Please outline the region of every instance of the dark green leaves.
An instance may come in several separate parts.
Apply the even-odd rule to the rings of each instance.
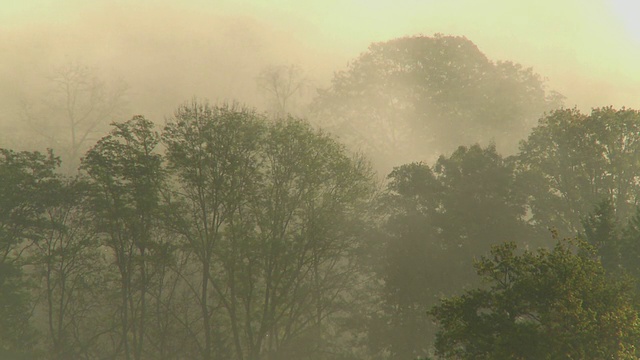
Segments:
[[[385,282],[385,299],[389,307],[388,312],[391,332],[385,338],[394,356],[403,357],[425,355],[426,344],[433,331],[426,316],[426,310],[434,304],[440,296],[454,294],[476,282],[472,270],[473,259],[487,252],[491,244],[516,238],[526,243],[531,241],[532,230],[525,222],[525,199],[517,192],[516,179],[513,164],[501,157],[492,146],[485,148],[475,145],[470,147],[460,147],[449,157],[441,156],[433,167],[420,163],[409,164],[396,168],[389,176],[388,192],[383,200],[384,208],[389,217],[384,227],[387,234],[381,272]]]
[[[29,321],[31,317],[31,299],[28,282],[24,275],[22,267],[25,260],[22,254],[32,243],[40,241],[49,227],[43,215],[48,206],[54,205],[57,201],[56,193],[61,189],[58,177],[54,173],[59,163],[51,151],[47,154],[36,152],[16,152],[0,148],[0,346],[0,350],[10,349],[25,350],[33,346],[34,334]]]
[[[636,110],[624,109],[616,110],[610,107],[593,110],[590,115],[582,114],[575,109],[565,109],[556,111],[542,119],[526,141],[522,143],[518,160],[523,178],[528,179],[528,188],[524,191],[529,195],[534,223],[543,227],[556,228],[565,235],[574,235],[580,230],[582,221],[601,201],[608,201],[614,206],[620,219],[624,221],[631,216],[637,203],[640,189],[637,179],[639,175],[638,156],[640,152],[640,115]]]
[[[631,288],[628,282],[608,277],[601,265],[593,256],[593,250],[582,243],[564,240],[557,243],[553,251],[519,252],[513,242],[493,247],[490,257],[483,257],[476,265],[477,273],[487,281],[488,287],[467,291],[464,295],[443,300],[441,304],[432,309],[430,313],[439,324],[440,330],[437,335],[436,348],[441,357],[464,359],[558,359],[562,358],[599,359],[606,357],[629,359],[636,357],[635,347],[637,342],[637,311],[633,308]]]

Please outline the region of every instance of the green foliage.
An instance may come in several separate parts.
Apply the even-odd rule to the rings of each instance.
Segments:
[[[43,217],[46,207],[55,202],[52,196],[57,189],[57,179],[54,172],[60,162],[51,151],[47,154],[36,152],[16,152],[0,148],[0,350],[28,350],[35,342],[35,333],[30,322],[31,314],[31,300],[30,287],[22,268],[25,260],[22,254],[28,246],[41,240],[42,234],[49,227]]]
[[[243,356],[244,347],[240,342],[241,326],[235,311],[242,306],[236,303],[235,263],[246,255],[232,251],[228,253],[220,252],[219,246],[227,232],[234,238],[239,236],[243,241],[231,241],[226,245],[236,249],[251,249],[249,241],[256,241],[252,236],[252,228],[256,226],[255,221],[247,220],[239,214],[251,214],[252,210],[245,205],[257,199],[256,187],[263,175],[259,170],[261,145],[264,141],[266,128],[263,119],[250,110],[227,105],[213,107],[207,104],[194,102],[180,107],[165,127],[162,138],[167,150],[168,167],[176,179],[176,187],[173,192],[173,205],[166,218],[168,224],[175,233],[180,235],[185,249],[198,261],[194,268],[199,278],[191,288],[194,297],[198,299],[202,330],[196,334],[196,344],[201,357],[209,360],[215,353],[230,357],[229,348],[234,347],[238,357]],[[213,294],[211,287],[222,300],[231,320],[216,318],[211,306]],[[225,280],[216,280],[214,269],[224,268],[231,264],[230,295],[226,293]],[[224,334],[214,340],[214,324],[218,321],[231,322],[232,331],[231,337]],[[260,352],[260,347],[250,342],[248,352]],[[262,333],[258,341],[266,335]],[[216,254],[221,261],[216,261]],[[252,273],[248,272],[251,281]]]
[[[20,267],[15,264],[4,262],[0,264],[0,350],[22,350],[27,349],[33,346],[35,333],[30,323],[31,313],[30,305],[31,299],[28,290],[28,285],[23,278],[23,274]]]
[[[0,208],[0,251],[1,261],[9,261],[15,247],[25,240],[37,241],[38,237],[38,231],[43,225],[41,216],[47,205],[51,203],[51,194],[56,189],[49,186],[56,183],[55,169],[59,166],[59,159],[55,158],[51,151],[47,154],[36,152],[16,152],[5,149],[0,149]]]
[[[199,281],[192,291],[200,300],[203,332],[198,334],[200,352],[205,359],[214,351],[219,352],[212,340],[214,324],[228,324],[229,334],[221,334],[221,341],[233,350],[228,357],[256,359],[267,355],[276,358],[310,358],[331,340],[327,335],[341,331],[332,320],[356,300],[355,281],[358,274],[356,253],[359,249],[364,204],[373,190],[371,176],[364,161],[349,158],[343,147],[326,134],[311,128],[306,122],[292,118],[270,121],[250,110],[227,105],[215,106],[194,102],[180,108],[164,129],[163,140],[167,147],[167,159],[179,188],[172,194],[180,211],[171,212],[168,220],[198,261]],[[209,305],[213,298],[220,302],[220,308],[212,311]]]
[[[599,204],[591,214],[589,214],[583,222],[585,240],[591,244],[596,250],[605,269],[613,273],[621,269],[621,251],[620,226],[616,217],[613,205],[607,199]]]
[[[637,359],[638,313],[634,307],[632,287],[625,279],[609,277],[599,261],[595,259],[593,249],[581,242],[562,240],[551,251],[543,250],[518,252],[515,243],[506,243],[494,246],[489,257],[483,257],[476,265],[476,271],[486,282],[486,286],[466,291],[463,295],[445,299],[429,312],[440,326],[436,341],[437,354],[444,358],[467,359],[596,359],[608,358],[625,359]]]
[[[387,191],[372,203],[376,188],[366,160],[352,156],[334,138],[297,118],[270,119],[249,109],[228,105],[216,106],[195,102],[179,107],[160,135],[144,116],[119,123],[86,154],[81,167],[83,177],[71,180],[55,174],[60,161],[50,153],[0,151],[0,351],[34,359],[42,349],[47,358],[173,358],[228,359],[410,358],[429,356],[435,330],[429,314],[441,325],[435,345],[440,357],[461,359],[562,358],[636,358],[637,318],[636,302],[640,273],[640,212],[632,215],[637,199],[638,112],[631,110],[595,109],[588,117],[575,110],[558,110],[543,119],[515,157],[503,158],[493,146],[461,146],[432,165],[413,163],[395,168],[388,178]],[[374,46],[353,65],[353,73],[339,75],[334,85],[346,91],[345,104],[374,90],[381,101],[361,113],[376,121],[396,111],[399,119],[438,119],[414,122],[409,132],[417,137],[436,130],[443,119],[458,119],[450,133],[462,131],[462,141],[498,134],[503,116],[480,125],[491,113],[519,113],[518,106],[501,108],[499,102],[475,106],[463,104],[461,93],[479,103],[485,96],[467,83],[489,91],[495,70],[507,78],[522,76],[508,92],[518,93],[523,81],[544,105],[552,103],[533,74],[512,65],[490,63],[467,39],[437,36],[401,39]],[[536,246],[541,230],[555,225],[560,232],[581,230],[586,242],[560,241],[552,251],[518,251],[515,243],[505,243],[471,266],[493,243],[518,239],[518,246]],[[466,136],[460,125],[481,134]],[[436,63],[419,62],[422,55]],[[370,89],[368,82],[382,80]]]
[[[496,142],[501,151],[516,151],[518,140],[524,138],[537,119],[545,112],[561,105],[561,95],[546,91],[542,78],[531,70],[510,62],[492,62],[467,38],[436,34],[432,37],[421,36],[405,37],[374,44],[350,64],[347,70],[336,73],[329,89],[320,93],[312,107],[323,126],[331,128],[345,141],[356,148],[364,150],[385,169],[399,163],[454,150],[451,146]]]
[[[593,245],[605,269],[616,276],[630,276],[635,282],[638,289],[640,289],[640,208],[636,208],[636,214],[629,219],[626,223],[619,221],[615,213],[615,209],[610,202],[604,201],[596,207],[592,213],[584,221],[585,232],[584,237],[589,243]]]
[[[640,207],[636,207],[636,212],[633,217],[631,217],[626,225],[622,230],[620,236],[620,244],[618,248],[620,249],[620,267],[625,271],[636,279],[638,288],[640,289]]]
[[[102,206],[113,209],[119,217],[126,218],[132,216],[143,216],[142,212],[150,210],[158,201],[158,191],[162,174],[161,164],[162,160],[161,156],[154,151],[160,140],[159,136],[153,129],[153,123],[141,116],[137,116],[126,122],[112,124],[114,128],[110,134],[99,140],[97,144],[88,151],[81,166],[94,181],[96,186],[100,186],[105,193],[104,201],[110,202],[110,205],[102,204]]]
[[[389,211],[390,215],[385,225],[387,236],[381,273],[385,281],[384,297],[388,319],[377,343],[386,346],[395,357],[405,358],[425,355],[430,344],[424,340],[432,336],[434,330],[426,316],[426,311],[443,295],[451,295],[476,282],[471,267],[474,257],[487,253],[492,243],[518,238],[528,243],[532,237],[532,230],[525,222],[525,199],[515,191],[517,180],[514,174],[514,166],[499,155],[494,147],[483,148],[476,145],[470,147],[461,147],[448,158],[442,156],[432,168],[420,162],[396,168],[389,176],[388,193],[384,200],[385,211]]]
[[[36,305],[46,316],[46,349],[50,359],[66,359],[92,356],[92,347],[97,335],[108,326],[103,318],[105,286],[104,277],[106,263],[101,255],[100,243],[92,222],[88,204],[91,195],[86,182],[80,179],[66,179],[61,177],[58,186],[51,189],[54,202],[48,206],[43,217],[48,227],[41,230],[41,238],[28,249],[26,260],[36,270],[32,276],[39,286],[33,292],[39,300]]]
[[[622,221],[626,221],[632,214],[640,192],[640,185],[636,180],[639,174],[638,159],[637,155],[640,150],[640,112],[625,108],[618,110],[608,107],[591,110],[591,114],[585,115],[574,109],[557,110],[541,120],[526,141],[522,143],[518,160],[522,178],[526,180],[526,188],[532,212],[532,223],[542,228],[555,228],[563,234],[574,235],[581,229],[582,221],[598,204],[605,200],[610,202],[616,210],[616,216]]]
[[[118,304],[119,326],[113,326],[117,333],[118,345],[114,350],[118,353],[122,352],[126,358],[141,359],[146,335],[148,306],[148,294],[152,279],[149,273],[151,260],[157,259],[154,255],[163,252],[163,247],[157,242],[157,222],[163,186],[164,172],[162,165],[162,156],[155,151],[161,137],[154,130],[154,124],[141,116],[136,116],[126,122],[113,124],[113,130],[88,151],[82,162],[81,169],[88,175],[91,188],[91,210],[96,231],[103,235],[104,244],[110,251],[110,259],[117,267],[119,276],[117,290],[113,292],[113,302]]]

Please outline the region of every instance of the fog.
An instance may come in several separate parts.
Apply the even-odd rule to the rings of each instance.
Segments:
[[[467,36],[492,60],[511,60],[530,67],[548,79],[548,86],[567,96],[566,105],[586,109],[606,105],[638,107],[640,101],[640,30],[633,23],[634,8],[627,8],[624,1],[567,1],[560,4],[553,1],[520,2],[502,1],[479,2],[471,1],[379,1],[375,2],[351,1],[304,2],[294,1],[179,1],[55,1],[37,0],[28,2],[10,1],[2,6],[0,30],[2,122],[16,121],[14,113],[18,96],[29,94],[52,69],[68,61],[77,61],[99,70],[102,77],[118,76],[129,84],[131,111],[158,119],[171,112],[176,105],[193,96],[207,98],[213,101],[233,99],[260,107],[260,98],[256,93],[255,78],[262,67],[271,64],[297,64],[322,86],[328,84],[332,72],[342,69],[371,43],[408,35],[438,33]]]
[[[318,1],[282,0],[0,0],[0,358],[59,359],[293,359],[600,358],[639,358],[640,300],[640,167],[640,31],[640,6],[631,0],[555,1],[472,0]]]
[[[200,9],[196,7],[154,6],[150,3],[137,6],[117,6],[104,3],[91,8],[61,9],[41,14],[38,20],[30,18],[6,27],[2,33],[3,65],[3,103],[5,109],[14,105],[19,96],[27,95],[56,68],[68,62],[79,62],[97,70],[99,76],[108,79],[116,77],[123,79],[129,86],[128,96],[132,113],[140,113],[157,120],[170,113],[178,104],[193,97],[205,97],[213,101],[234,100],[257,105],[255,77],[263,66],[273,63],[299,63],[309,67],[326,77],[330,72],[325,62],[311,63],[312,58],[328,58],[307,48],[302,42],[270,24],[249,16],[231,15],[212,9]]]

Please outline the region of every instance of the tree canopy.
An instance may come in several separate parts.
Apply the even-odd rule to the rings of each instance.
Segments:
[[[593,250],[584,243],[561,240],[551,251],[545,250],[519,252],[514,242],[494,246],[489,257],[483,257],[476,265],[477,273],[486,281],[487,286],[466,291],[463,295],[445,299],[430,312],[440,327],[436,340],[436,349],[439,356],[451,359],[633,359],[637,358],[638,312],[634,306],[632,286],[623,278],[608,277],[601,264],[594,256]]]
[[[384,300],[389,318],[385,326],[387,330],[381,331],[379,345],[385,344],[391,353],[400,358],[422,356],[426,354],[429,344],[425,339],[433,335],[434,329],[426,318],[426,312],[443,295],[449,296],[457,293],[469,285],[477,283],[472,270],[473,259],[486,253],[494,243],[519,238],[523,243],[534,244],[534,230],[525,222],[526,200],[517,190],[514,165],[498,154],[493,146],[484,148],[475,145],[470,147],[461,146],[449,157],[441,156],[433,167],[420,162],[397,167],[390,175],[387,191],[382,200],[382,207],[388,216],[384,228],[381,275],[385,282]]]
[[[593,109],[590,114],[584,114],[576,109],[559,109],[541,119],[529,136],[522,144],[518,156],[519,168],[523,179],[527,179],[525,187],[532,213],[532,222],[540,227],[555,228],[566,236],[572,236],[582,229],[582,221],[601,201],[609,201],[613,205],[618,217],[624,221],[633,215],[640,195],[640,184],[637,180],[640,175],[640,168],[637,155],[640,151],[640,114],[637,110],[607,107]]]
[[[434,356],[450,359],[637,359],[640,300],[640,112],[631,109],[595,108],[588,114],[560,107],[562,96],[547,90],[541,77],[518,64],[492,61],[465,37],[437,35],[406,37],[374,44],[334,78],[331,87],[322,91],[313,104],[313,121],[287,115],[308,81],[296,66],[266,68],[256,80],[274,106],[271,115],[237,104],[212,104],[197,100],[181,105],[160,125],[140,115],[111,125],[111,130],[90,146],[96,132],[121,109],[121,92],[106,93],[101,83],[74,67],[60,73],[56,103],[76,98],[49,115],[67,119],[70,141],[61,145],[64,163],[52,152],[0,150],[0,355],[34,359],[219,360],[407,359]],[[389,175],[378,185],[366,155]],[[87,147],[77,172],[75,158]]]
[[[432,37],[422,36],[405,37],[373,44],[344,70],[336,73],[329,88],[320,93],[312,107],[318,122],[334,131],[346,142],[370,155],[386,170],[392,166],[411,161],[434,158],[437,154],[450,151],[459,145],[469,145],[478,142],[486,145],[493,140],[501,152],[515,152],[518,140],[523,138],[543,113],[561,105],[562,96],[546,89],[542,78],[531,70],[513,62],[494,62],[489,59],[467,38],[436,34]]]
[[[51,151],[47,154],[27,151],[16,152],[8,149],[0,149],[0,350],[28,351],[35,343],[35,331],[29,320],[31,312],[30,307],[31,296],[29,279],[24,273],[25,259],[22,255],[27,247],[40,240],[49,227],[44,218],[46,207],[55,205],[56,193],[61,190],[54,171],[59,165],[59,159],[55,157]]]

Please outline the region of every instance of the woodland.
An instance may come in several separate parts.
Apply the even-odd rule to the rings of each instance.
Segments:
[[[563,106],[564,96],[547,88],[543,77],[515,62],[490,60],[466,37],[438,35],[404,37],[374,44],[333,76],[330,86],[317,90],[304,108],[295,102],[302,90],[312,87],[294,65],[265,68],[256,83],[272,106],[265,112],[234,102],[212,103],[204,99],[186,100],[164,119],[148,119],[143,115],[125,116],[126,88],[108,85],[85,67],[74,63],[59,68],[50,79],[54,91],[44,100],[26,105],[20,121],[34,130],[29,137],[0,133],[0,359],[200,359],[204,360],[377,359],[638,359],[640,347],[640,112],[630,108],[594,107],[589,113]]]

